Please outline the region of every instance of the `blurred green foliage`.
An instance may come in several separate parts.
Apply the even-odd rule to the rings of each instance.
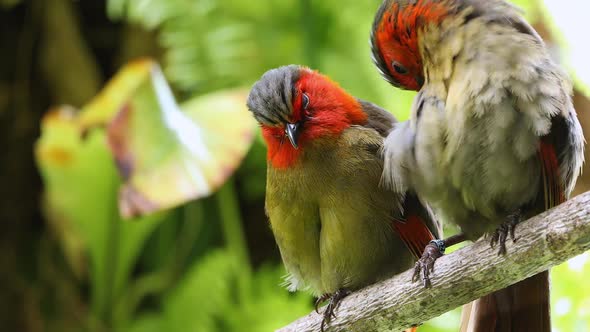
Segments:
[[[380,1],[368,3],[350,0],[338,1],[287,0],[249,1],[221,1],[215,0],[195,1],[173,0],[108,0],[109,15],[115,19],[124,19],[158,31],[158,40],[165,50],[164,64],[166,74],[176,88],[190,94],[201,93],[233,85],[251,84],[270,68],[293,63],[305,64],[330,76],[353,94],[380,104],[391,110],[402,118],[406,117],[414,93],[393,89],[380,78],[371,62],[368,41],[372,19]]]
[[[122,220],[117,209],[117,194],[122,182],[107,146],[104,130],[94,130],[82,140],[74,128],[63,128],[59,131],[46,133],[46,139],[66,147],[76,161],[68,170],[44,169],[47,213],[51,220],[58,220],[66,255],[79,278],[87,278],[90,286],[89,314],[84,327],[94,331],[271,331],[309,312],[313,303],[311,297],[305,293],[290,294],[280,285],[284,272],[276,257],[276,249],[256,260],[252,258],[253,245],[247,243],[245,226],[269,232],[265,218],[261,215],[265,184],[265,149],[259,136],[235,175],[215,195],[171,210],[135,220]],[[249,86],[267,69],[291,63],[305,64],[330,76],[353,94],[388,108],[401,119],[407,118],[414,93],[391,88],[378,74],[370,60],[368,39],[373,13],[381,1],[364,2],[351,0],[269,0],[265,1],[175,0],[108,0],[108,14],[112,19],[138,25],[157,32],[158,42],[164,51],[164,71],[178,97],[185,99],[212,93],[221,89]],[[584,277],[588,272],[587,256],[582,256],[553,270],[553,292],[552,303],[555,331],[584,331],[590,323],[590,302],[585,296],[590,290],[585,288]],[[459,308],[427,323],[419,329],[424,332],[456,331],[460,316]],[[514,1],[529,10],[536,2],[529,0]],[[89,264],[78,256],[81,247],[86,248]],[[71,214],[51,215],[64,210]]]

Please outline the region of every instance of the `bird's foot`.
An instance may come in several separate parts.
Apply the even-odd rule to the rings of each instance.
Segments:
[[[445,239],[436,240],[432,240],[425,248],[421,258],[415,263],[414,273],[412,277],[412,281],[415,282],[421,277],[425,288],[431,287],[430,273],[434,271],[434,265],[436,260],[444,255],[446,248],[456,245],[467,240],[466,234],[460,233],[451,236]]]
[[[493,249],[497,243],[499,247],[498,251],[498,255],[505,255],[507,251],[506,248],[506,242],[509,236],[512,242],[516,242],[515,231],[517,224],[521,222],[522,217],[519,210],[513,214],[509,216],[507,221],[500,225],[492,235],[490,241],[490,245]]]
[[[324,301],[329,299],[329,302],[323,314],[323,317],[320,329],[321,332],[325,332],[324,331],[326,324],[329,324],[332,318],[336,318],[335,311],[337,307],[341,301],[352,292],[347,289],[343,288],[338,290],[334,293],[330,295],[326,294],[322,295],[316,302],[316,312],[317,310],[317,306]]]
[[[427,288],[431,287],[430,272],[434,272],[434,264],[437,259],[443,256],[446,249],[445,240],[432,240],[425,248],[421,258],[417,261],[414,268],[414,272],[412,277],[412,281],[415,282],[421,277],[424,287]]]
[[[315,304],[315,309],[316,313],[320,314],[319,310],[319,306],[324,302],[329,299],[333,295],[329,294],[324,294],[322,295],[316,299]]]

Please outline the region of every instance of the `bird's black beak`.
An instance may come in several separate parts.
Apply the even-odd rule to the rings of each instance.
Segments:
[[[300,122],[295,122],[297,123],[287,123],[285,129],[285,133],[289,139],[290,142],[295,149],[299,148],[297,143],[300,132],[299,133],[300,127]]]

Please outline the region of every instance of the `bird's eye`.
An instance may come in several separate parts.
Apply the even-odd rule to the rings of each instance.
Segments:
[[[303,109],[307,109],[309,105],[310,101],[309,96],[308,98],[307,94],[303,93],[302,96],[302,107]]]
[[[407,68],[402,65],[398,62],[397,61],[393,61],[392,64],[393,69],[399,74],[400,74],[404,75],[408,73],[408,72]]]

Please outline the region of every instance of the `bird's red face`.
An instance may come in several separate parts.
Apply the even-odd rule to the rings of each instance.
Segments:
[[[358,101],[352,96],[347,93],[337,84],[324,75],[306,68],[297,66],[289,66],[276,69],[274,81],[287,86],[277,86],[269,79],[264,79],[267,74],[253,87],[249,100],[249,107],[261,125],[263,136],[268,147],[268,159],[275,168],[286,168],[294,165],[309,144],[321,138],[336,138],[347,128],[354,124],[364,124],[367,118]],[[296,68],[297,72],[293,73]]]
[[[443,1],[425,0],[410,1],[406,0],[385,0],[379,9],[375,18],[371,39],[371,43],[374,61],[384,78],[394,86],[410,90],[419,90],[424,83],[424,74],[418,44],[418,32],[421,27],[430,22],[439,22],[448,14],[448,8],[444,5]]]

